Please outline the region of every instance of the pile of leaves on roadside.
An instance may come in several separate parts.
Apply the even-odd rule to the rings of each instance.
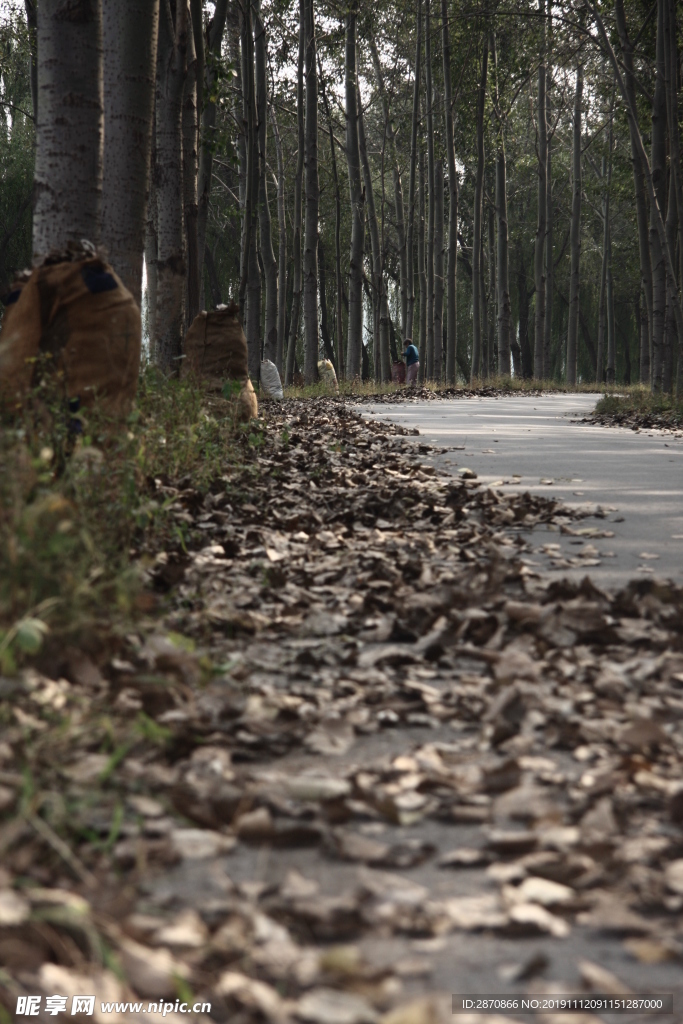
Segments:
[[[340,1024],[436,1024],[443,1007],[430,982],[430,951],[455,931],[542,937],[560,943],[574,928],[611,933],[642,962],[681,960],[683,892],[683,590],[648,578],[610,596],[591,584],[543,583],[518,557],[528,547],[520,532],[540,523],[567,527],[575,513],[546,498],[479,487],[475,479],[438,478],[426,447],[405,440],[390,426],[366,423],[339,402],[323,400],[277,406],[242,440],[244,456],[203,492],[188,479],[154,478],[155,498],[178,523],[178,546],[140,553],[148,569],[149,603],[128,635],[63,649],[48,646],[36,666],[0,681],[0,1001],[10,1016],[20,995],[98,992],[98,1002],[144,999],[211,1003],[195,1020]],[[429,865],[441,878],[471,872],[469,895],[436,895],[422,870]],[[372,936],[396,936],[407,955],[377,963],[362,944]],[[588,989],[606,984],[597,967],[582,973]],[[154,1021],[155,1013],[127,1012],[121,1021]]]
[[[552,389],[514,388],[496,383],[484,384],[473,387],[462,385],[455,387],[444,386],[432,387],[426,385],[404,386],[385,392],[353,394],[353,398],[356,403],[385,403],[427,401],[481,397],[498,398],[519,395],[526,397],[540,397],[545,394],[553,393]]]

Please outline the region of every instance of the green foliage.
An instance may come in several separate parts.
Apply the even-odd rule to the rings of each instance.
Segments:
[[[81,435],[72,434],[73,422],[64,416],[59,405],[49,401],[44,388],[27,407],[21,424],[0,429],[0,671],[10,671],[40,649],[49,630],[87,630],[104,617],[125,619],[133,610],[140,587],[139,559],[147,550],[178,545],[177,522],[172,513],[172,502],[155,499],[156,481],[170,482],[189,476],[195,489],[204,490],[225,471],[236,435],[233,404],[209,395],[195,382],[168,381],[149,368],[142,373],[136,406],[124,426],[111,424],[96,409],[79,414]]]

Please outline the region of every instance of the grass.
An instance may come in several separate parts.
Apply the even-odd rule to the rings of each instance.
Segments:
[[[153,369],[143,371],[136,404],[126,423],[115,427],[95,411],[78,414],[78,429],[59,403],[43,392],[32,397],[19,421],[0,428],[0,672],[10,672],[39,651],[49,633],[68,637],[131,620],[139,599],[144,555],[186,543],[168,504],[155,498],[155,479],[165,483],[182,481],[203,492],[238,458],[240,433],[250,431],[235,422],[235,403],[207,392],[194,381],[167,381]]]
[[[652,393],[648,388],[641,385],[636,385],[629,388],[618,389],[616,393],[604,395],[598,402],[596,406],[596,413],[613,416],[622,414],[627,415],[633,414],[646,416],[651,415],[658,416],[675,423],[683,422],[683,400],[670,394],[658,393]]]
[[[519,393],[544,391],[555,392],[604,394],[612,391],[622,393],[624,388],[591,382],[571,385],[553,380],[541,381],[520,378],[496,376],[485,379],[479,379],[470,384],[460,381],[455,387],[434,381],[427,381],[421,386],[435,394],[461,392],[465,395],[474,390],[484,388]],[[406,386],[392,383],[376,383],[372,381],[361,382],[357,379],[353,381],[343,380],[339,382],[339,394],[343,397],[370,397],[406,393]],[[330,394],[329,390],[321,381],[311,385],[285,387],[284,392],[286,398],[315,398]]]

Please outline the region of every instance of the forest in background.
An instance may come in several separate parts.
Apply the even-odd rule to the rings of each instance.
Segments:
[[[275,361],[286,381],[316,379],[318,358],[331,358],[340,376],[387,379],[407,337],[419,345],[422,379],[451,382],[501,375],[579,382],[648,382],[654,390],[673,391],[680,368],[683,211],[678,100],[681,75],[676,0],[520,4],[511,2],[471,7],[460,0],[395,0],[382,6],[282,0],[190,0],[189,4],[162,2],[159,20],[147,18],[147,36],[125,13],[131,2],[104,4],[101,45],[104,49],[102,219],[91,231],[125,281],[127,265],[144,312],[152,359],[168,372],[176,370],[185,330],[199,310],[234,301],[242,308],[252,378],[256,383],[262,356]],[[35,124],[40,118],[38,2],[50,9],[55,0],[30,0],[5,9],[0,30],[0,115],[4,137],[0,153],[0,275],[4,289],[37,249],[34,170]],[[142,252],[131,255],[113,227],[121,220],[119,203],[134,207],[144,228],[145,294],[141,294]],[[147,61],[154,108],[145,118],[143,88],[132,101],[118,78],[129,55]],[[115,132],[138,135],[142,167],[126,181]]]

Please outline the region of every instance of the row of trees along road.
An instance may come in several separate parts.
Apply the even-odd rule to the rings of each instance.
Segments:
[[[235,300],[242,310],[253,379],[263,356],[274,360],[289,383],[297,372],[314,381],[320,356],[330,357],[341,376],[386,379],[406,337],[418,344],[422,377],[453,382],[502,374],[549,379],[648,382],[654,390],[672,390],[682,374],[683,179],[679,115],[681,64],[677,0],[496,0],[488,6],[463,0],[389,0],[381,5],[314,0],[62,0],[13,0],[1,16],[0,272],[5,283],[13,269],[75,237],[101,244],[145,311],[151,357],[168,373],[177,368],[184,330],[201,308]]]

